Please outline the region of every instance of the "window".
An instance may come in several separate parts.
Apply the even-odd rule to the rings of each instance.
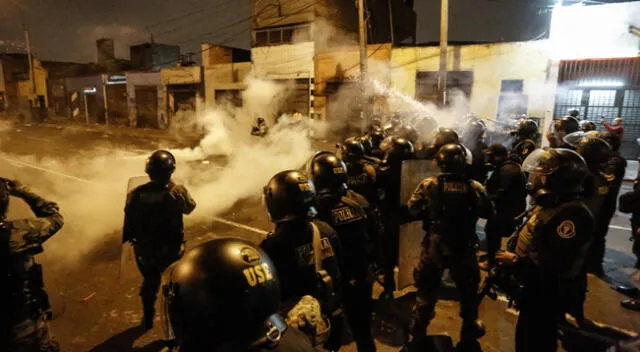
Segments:
[[[289,29],[284,29],[282,32],[282,42],[284,43],[288,43],[292,42],[294,31],[294,29],[292,28],[287,28]]]
[[[523,80],[502,80],[501,83],[501,92],[504,93],[522,93],[523,89]]]
[[[273,29],[268,31],[268,39],[270,44],[276,44],[282,42],[282,37],[281,39],[282,33],[281,29]]]
[[[266,31],[256,31],[255,36],[255,45],[264,45],[268,44],[267,33]]]
[[[416,99],[420,101],[438,102],[438,72],[432,72],[416,72]],[[473,73],[470,71],[449,71],[447,74],[447,87],[448,97],[450,98],[458,92],[462,93],[468,98],[470,97],[473,80]]]
[[[282,44],[305,41],[309,41],[311,37],[310,28],[309,24],[302,24],[300,25],[292,25],[281,27],[259,30],[254,32],[254,46],[258,46]]]

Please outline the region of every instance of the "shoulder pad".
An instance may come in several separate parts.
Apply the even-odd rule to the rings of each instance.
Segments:
[[[471,187],[476,191],[483,192],[485,192],[485,187],[479,182],[475,180],[470,180]]]

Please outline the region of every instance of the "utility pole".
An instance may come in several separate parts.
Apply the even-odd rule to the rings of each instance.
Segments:
[[[25,39],[29,68],[29,78],[31,83],[32,89],[32,94],[30,98],[30,110],[29,112],[32,118],[34,118],[33,113],[32,107],[36,107],[38,104],[36,88],[35,75],[33,61],[31,46],[30,41],[29,30],[24,17],[23,12],[20,6],[17,6],[19,11],[22,23]]]
[[[360,55],[360,77],[361,99],[362,108],[361,113],[361,127],[363,134],[368,123],[368,113],[367,115],[368,106],[366,96],[367,61],[367,40],[364,13],[364,0],[358,0],[357,7],[358,5],[359,29]]]
[[[440,38],[440,62],[438,84],[439,97],[442,104],[446,106],[447,98],[447,57],[448,35],[448,20],[449,0],[441,0],[441,15]]]

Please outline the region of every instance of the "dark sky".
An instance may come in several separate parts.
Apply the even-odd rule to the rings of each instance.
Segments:
[[[92,61],[96,59],[95,40],[100,37],[109,37],[116,40],[116,57],[128,57],[128,46],[148,41],[152,32],[157,42],[182,45],[182,52],[197,51],[199,43],[208,41],[245,48],[249,46],[249,33],[250,15],[249,0],[0,0],[0,46],[0,50],[9,46],[24,47],[19,12],[16,4],[20,4],[31,29],[32,45],[38,57],[49,60]],[[549,8],[556,0],[450,0],[450,40],[467,41],[529,40],[543,35],[550,17]],[[417,42],[438,41],[440,0],[415,0],[415,9],[418,15]]]

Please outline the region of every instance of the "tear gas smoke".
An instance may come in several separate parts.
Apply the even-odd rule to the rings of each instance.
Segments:
[[[251,122],[259,115],[270,121],[274,121],[277,111],[285,96],[286,87],[268,81],[251,79],[244,95],[243,107],[232,110],[214,106],[196,114],[198,128],[202,128],[206,135],[195,148],[171,150],[176,156],[178,162],[175,177],[183,181],[198,204],[195,212],[185,220],[189,222],[211,222],[211,218],[230,208],[238,201],[248,197],[259,197],[263,186],[271,176],[284,169],[294,169],[303,164],[312,152],[308,126],[321,128],[322,124],[291,123],[286,115],[279,124],[272,125],[267,139],[249,136]],[[69,157],[45,157],[5,155],[18,163],[27,163],[50,171],[44,174],[29,168],[1,168],[0,177],[17,178],[47,199],[57,202],[65,219],[65,227],[45,245],[47,258],[59,263],[73,264],[105,243],[119,236],[122,227],[127,181],[130,177],[143,175],[144,171],[144,160],[151,152],[143,154],[120,150],[115,145],[112,152],[104,148],[99,151],[78,151]],[[225,156],[226,165],[203,172],[203,165],[193,161],[213,156]],[[12,206],[20,203],[13,199]]]

